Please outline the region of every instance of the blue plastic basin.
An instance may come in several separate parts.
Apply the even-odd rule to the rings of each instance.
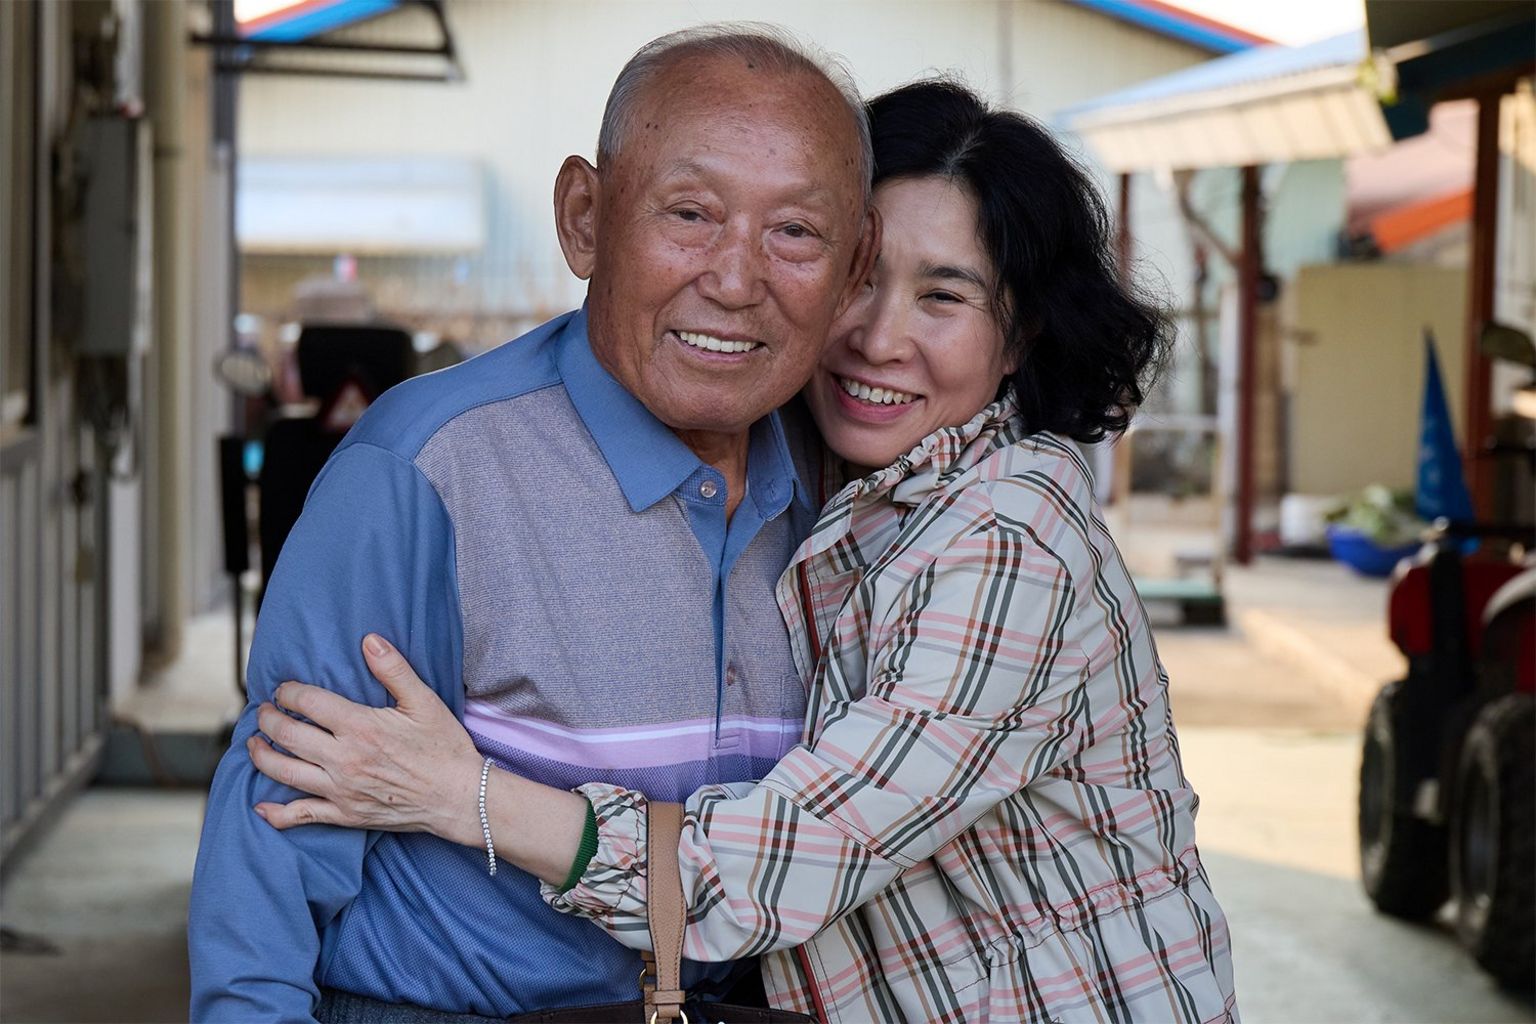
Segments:
[[[1417,541],[1391,547],[1380,546],[1363,533],[1349,527],[1329,526],[1327,532],[1329,548],[1333,558],[1365,576],[1383,578],[1389,576],[1400,560],[1417,553],[1422,545]]]

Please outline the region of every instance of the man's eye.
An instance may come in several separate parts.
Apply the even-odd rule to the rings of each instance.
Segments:
[[[814,232],[808,227],[802,224],[796,223],[791,223],[784,226],[783,230],[785,234],[792,238],[798,239],[814,237]]]
[[[702,221],[704,216],[700,210],[686,208],[673,211],[676,216],[683,221],[692,223]]]

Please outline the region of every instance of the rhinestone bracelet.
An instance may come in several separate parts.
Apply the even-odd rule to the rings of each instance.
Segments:
[[[479,785],[478,804],[478,811],[486,847],[488,872],[490,876],[495,876],[497,869],[497,864],[494,846],[486,805],[486,793],[489,774],[492,764],[492,757],[486,757],[483,762]]]

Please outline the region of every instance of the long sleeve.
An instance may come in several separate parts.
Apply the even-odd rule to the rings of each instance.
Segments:
[[[364,634],[375,630],[390,639],[457,713],[462,707],[461,635],[450,523],[437,494],[415,466],[382,447],[359,442],[341,448],[318,477],[269,583],[253,642],[248,673],[249,700],[213,782],[194,876],[189,927],[193,1021],[312,1021],[322,931],[359,892],[364,856],[376,835],[361,831],[313,825],[282,832],[269,827],[251,809],[258,801],[285,801],[303,795],[263,777],[251,764],[244,745],[256,728],[256,709],[285,680],[303,680],[372,706],[386,705],[389,696],[368,671],[359,649]]]
[[[793,749],[760,784],[702,788],[688,800],[679,861],[690,909],[684,954],[705,961],[729,959],[800,945],[829,923],[876,895],[905,870],[933,855],[985,814],[1076,753],[1087,725],[1086,658],[1075,634],[1078,593],[1069,567],[1091,573],[1084,551],[1066,560],[1036,533],[1036,524],[1008,518],[986,506],[895,593],[874,595],[868,624],[867,684],[856,698],[823,680],[832,696],[811,744]],[[582,787],[593,801],[599,822],[600,847],[581,883],[563,895],[547,888],[545,898],[560,910],[592,918],[629,946],[645,947],[644,797],[612,786]]]

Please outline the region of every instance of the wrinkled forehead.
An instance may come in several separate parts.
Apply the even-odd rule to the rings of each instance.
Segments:
[[[711,134],[763,133],[767,146],[790,144],[825,157],[826,172],[848,167],[850,178],[858,188],[860,140],[857,125],[845,99],[825,77],[812,70],[763,68],[744,58],[712,54],[691,56],[685,52],[678,55],[646,83],[636,98],[635,115],[623,151],[645,150],[648,164],[664,153],[668,162],[690,156],[679,151],[684,146],[708,146]],[[765,158],[776,154],[765,150]]]

